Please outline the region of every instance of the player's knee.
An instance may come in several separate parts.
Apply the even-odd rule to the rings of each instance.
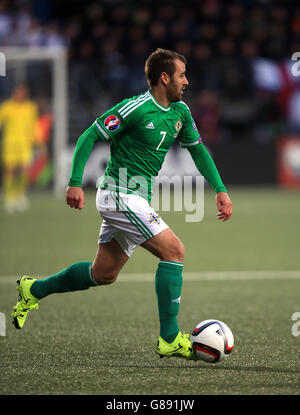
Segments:
[[[185,249],[183,244],[179,239],[175,239],[177,240],[175,241],[168,246],[167,252],[163,254],[161,259],[164,260],[180,262],[184,262]]]
[[[105,277],[100,280],[99,284],[106,285],[107,285],[111,284],[115,282],[117,278],[117,275],[113,274],[106,274]]]
[[[92,269],[92,274],[95,281],[100,285],[107,285],[111,284],[116,281],[118,274],[117,272],[113,271],[107,271],[103,272],[103,270]]]
[[[183,263],[184,261],[185,249],[183,244],[179,239],[178,242],[175,248],[175,252],[177,259],[178,262],[182,262]]]

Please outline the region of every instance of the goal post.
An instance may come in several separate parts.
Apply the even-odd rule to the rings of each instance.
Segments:
[[[1,52],[5,57],[7,67],[10,63],[16,66],[16,71],[20,70],[22,63],[27,64],[31,62],[47,62],[51,65],[52,81],[52,112],[54,121],[53,128],[53,161],[54,165],[53,178],[53,191],[56,196],[61,196],[66,185],[67,174],[64,162],[68,144],[68,110],[67,95],[68,82],[67,65],[67,49],[60,47],[1,47]]]

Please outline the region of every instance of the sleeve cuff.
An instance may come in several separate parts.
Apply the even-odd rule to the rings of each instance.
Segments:
[[[69,186],[78,187],[82,187],[82,181],[77,179],[74,179],[70,178],[68,184]]]
[[[185,143],[180,141],[180,146],[183,148],[189,148],[193,147],[202,143],[202,139],[200,135],[198,138],[198,139],[190,143]]]
[[[107,141],[111,138],[110,137],[108,134],[103,128],[97,120],[98,119],[96,119],[93,124],[94,127],[97,132],[101,137],[103,139],[106,141]]]
[[[215,193],[223,192],[228,193],[227,190],[223,184],[222,186],[218,186],[214,189],[215,191]]]

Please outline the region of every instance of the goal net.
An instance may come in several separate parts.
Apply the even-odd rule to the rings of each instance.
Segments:
[[[34,158],[29,169],[29,180],[31,188],[51,188],[57,196],[62,194],[65,188],[68,174],[65,161],[68,141],[67,132],[68,128],[67,121],[67,59],[66,50],[62,48],[42,48],[38,47],[32,48],[11,47],[1,49],[0,105],[9,98],[15,86],[19,84],[25,84],[29,90],[30,98],[36,106],[38,112]]]

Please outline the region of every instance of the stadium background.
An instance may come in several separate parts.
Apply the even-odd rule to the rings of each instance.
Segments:
[[[292,314],[299,311],[299,272],[300,78],[292,74],[292,54],[300,50],[300,9],[295,1],[192,1],[132,1],[41,0],[31,1],[0,1],[0,47],[19,47],[67,48],[67,93],[68,101],[67,124],[68,154],[66,161],[68,171],[74,145],[79,135],[105,110],[123,98],[138,93],[147,88],[143,71],[145,58],[156,46],[174,49],[188,57],[187,75],[190,85],[183,98],[190,107],[205,144],[212,154],[233,199],[234,215],[227,224],[217,223],[213,192],[206,188],[204,220],[198,224],[185,224],[183,212],[164,212],[164,218],[186,246],[185,277],[180,323],[184,330],[191,331],[199,320],[215,317],[228,323],[235,335],[236,348],[226,363],[212,367],[202,364],[187,368],[185,362],[171,361],[158,362],[152,348],[157,339],[157,313],[152,281],[158,260],[139,248],[115,284],[107,289],[53,296],[45,300],[37,313],[32,313],[27,330],[16,332],[9,322],[11,309],[16,300],[14,286],[17,277],[26,273],[38,277],[51,274],[79,260],[93,260],[100,223],[95,207],[95,181],[105,164],[109,149],[100,143],[88,163],[85,184],[87,203],[81,212],[70,210],[62,199],[53,198],[51,169],[30,190],[30,209],[8,215],[0,206],[0,311],[6,315],[6,337],[0,337],[1,356],[0,394],[267,394],[299,394],[299,337],[291,334]],[[0,77],[0,101],[7,99],[16,81],[25,81],[29,85],[32,98],[38,102],[42,113],[53,115],[52,74],[49,66],[30,62],[20,66],[8,66],[6,77]],[[166,165],[170,175],[191,169],[190,159],[182,158]],[[51,156],[53,152],[53,130],[47,143]],[[176,157],[186,153],[175,145],[172,154]]]
[[[299,162],[298,157],[287,155],[289,166],[283,167],[278,162],[278,148],[282,137],[298,135],[300,130],[299,99],[300,93],[300,77],[293,76],[291,70],[293,53],[300,50],[300,10],[295,1],[225,1],[213,0],[205,1],[187,0],[182,8],[181,2],[121,1],[36,1],[4,1],[0,2],[0,46],[67,48],[68,60],[67,85],[68,91],[67,134],[69,145],[74,145],[78,137],[97,116],[123,98],[137,94],[147,89],[144,73],[144,63],[147,56],[157,47],[174,49],[186,56],[188,61],[187,74],[190,84],[184,98],[190,107],[199,130],[206,144],[213,154],[227,184],[274,184],[281,182],[284,168],[291,170],[283,180],[299,184]],[[51,74],[49,68],[32,64],[16,79],[16,71],[0,80],[0,100],[7,99],[16,80],[28,82],[33,97],[51,112]],[[85,180],[86,184],[94,185],[100,167],[94,162],[91,169],[98,172]],[[293,149],[299,155],[299,147],[295,142]]]

